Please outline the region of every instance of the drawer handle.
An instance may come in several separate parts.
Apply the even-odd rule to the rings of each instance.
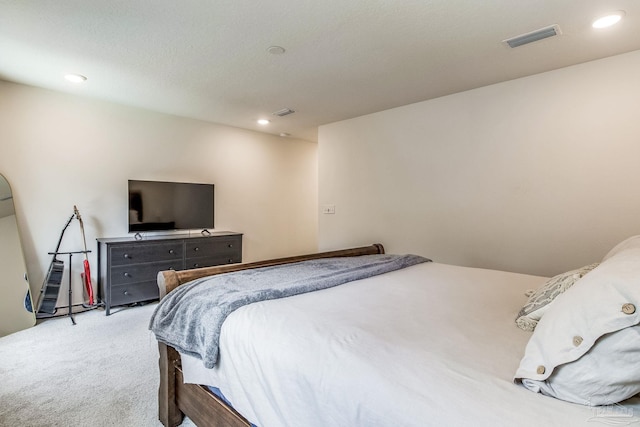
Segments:
[[[196,251],[199,251],[199,247],[195,247],[194,250],[194,251],[198,252]]]
[[[122,256],[126,259],[130,259],[132,257],[127,253],[126,253]]]
[[[124,295],[128,296],[129,295],[128,291],[125,290],[123,293]]]
[[[197,263],[193,264],[194,268],[198,268],[201,266]]]
[[[234,260],[232,259],[228,259],[228,263],[234,263]]]
[[[169,254],[174,254],[174,250],[172,249],[170,249],[169,252]]]
[[[130,278],[131,277],[130,273],[126,272],[123,273],[124,277]]]
[[[233,244],[228,244],[228,248],[233,248]]]

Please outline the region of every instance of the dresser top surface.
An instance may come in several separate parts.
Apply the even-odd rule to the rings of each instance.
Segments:
[[[217,232],[212,232],[208,235],[197,233],[193,234],[181,233],[162,235],[143,236],[139,239],[136,239],[134,235],[124,237],[106,238],[98,238],[96,239],[98,243],[133,243],[154,242],[183,239],[210,238],[230,236],[242,236],[242,233],[227,231],[215,231]]]

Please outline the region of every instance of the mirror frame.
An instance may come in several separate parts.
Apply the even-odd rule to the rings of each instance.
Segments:
[[[14,194],[7,178],[0,173],[0,269],[3,273],[3,277],[0,281],[0,337],[34,326],[36,323],[36,318],[33,307],[33,301],[29,286],[24,253],[15,210]]]

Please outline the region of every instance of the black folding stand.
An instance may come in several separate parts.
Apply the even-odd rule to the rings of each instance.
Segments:
[[[76,323],[73,314],[72,310],[73,306],[72,301],[72,256],[75,254],[86,254],[92,252],[89,250],[82,251],[62,252],[49,252],[48,255],[68,255],[69,259],[69,267],[68,282],[69,286],[68,295],[68,315],[71,320],[73,325],[77,324]],[[59,308],[65,308],[63,307],[56,307],[56,311]],[[84,303],[82,306],[86,306]]]

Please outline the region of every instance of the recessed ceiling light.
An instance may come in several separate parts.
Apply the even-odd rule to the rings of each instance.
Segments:
[[[82,83],[86,81],[88,77],[78,74],[67,74],[64,76],[67,81],[74,83]]]
[[[283,47],[279,46],[271,46],[267,48],[267,52],[268,52],[275,55],[285,54],[285,50]]]
[[[597,29],[606,28],[614,25],[618,23],[622,19],[625,14],[625,11],[616,11],[618,12],[611,13],[605,16],[601,17],[597,19],[592,23],[592,27]]]
[[[270,123],[270,121],[266,119],[260,119],[256,122],[261,125],[266,125]]]

